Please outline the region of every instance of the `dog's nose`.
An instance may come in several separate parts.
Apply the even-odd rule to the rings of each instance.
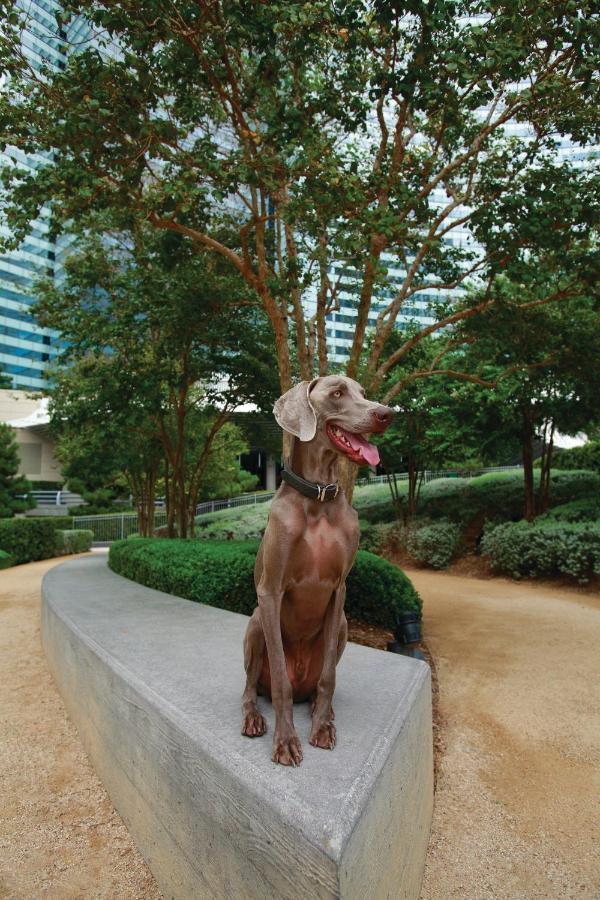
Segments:
[[[378,405],[372,412],[373,416],[381,429],[386,428],[391,422],[395,412],[391,409],[382,405]]]

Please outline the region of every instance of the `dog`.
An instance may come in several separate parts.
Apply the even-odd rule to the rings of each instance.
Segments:
[[[281,428],[293,436],[291,453],[282,474],[282,482],[272,502],[268,523],[257,556],[254,574],[258,604],[251,618],[244,639],[245,690],[242,699],[242,734],[250,738],[265,735],[267,725],[257,706],[257,694],[271,697],[275,713],[272,762],[290,766],[300,765],[304,755],[293,721],[293,702],[312,701],[312,724],[309,741],[314,747],[333,749],[337,740],[332,703],[336,677],[336,666],[347,643],[347,625],[344,609],[347,576],[353,564],[359,541],[358,517],[337,484],[338,459],[341,455],[358,465],[377,465],[379,457],[378,449],[366,440],[365,434],[384,432],[394,416],[392,409],[366,399],[363,388],[349,377],[330,375],[299,383],[276,401],[273,414]]]

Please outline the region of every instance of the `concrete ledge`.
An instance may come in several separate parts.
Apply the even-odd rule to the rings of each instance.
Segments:
[[[424,663],[350,644],[340,662],[335,699],[338,745],[332,753],[308,745],[309,719],[307,704],[295,706],[295,721],[304,749],[304,762],[297,770],[276,766],[270,760],[273,717],[269,703],[261,700],[271,733],[253,741],[240,735],[240,698],[243,685],[242,640],[247,617],[207,607],[142,587],[109,571],[105,558],[95,556],[71,560],[48,571],[43,583],[42,639],[52,673],[95,768],[167,898],[289,898],[293,900],[320,898],[418,898],[432,813],[432,744],[429,669]]]

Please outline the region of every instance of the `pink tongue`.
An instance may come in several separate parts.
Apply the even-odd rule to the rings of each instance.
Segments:
[[[367,442],[361,435],[348,432],[345,432],[345,436],[349,441],[353,449],[361,454],[362,458],[370,465],[378,465],[380,458],[379,452],[377,447]]]

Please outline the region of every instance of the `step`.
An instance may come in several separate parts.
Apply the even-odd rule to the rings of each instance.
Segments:
[[[333,752],[308,745],[309,713],[306,703],[294,707],[295,723],[303,744],[304,760],[298,769],[276,766],[270,759],[273,716],[269,702],[261,701],[270,729],[265,738],[247,739],[240,734],[240,699],[244,680],[242,642],[248,618],[149,589],[111,573],[102,555],[71,560],[48,571],[43,584],[42,638],[48,661],[67,708],[97,772],[167,898],[303,898],[419,898],[432,811],[432,746],[430,672],[425,663],[349,643],[340,663],[334,702],[339,741]]]

